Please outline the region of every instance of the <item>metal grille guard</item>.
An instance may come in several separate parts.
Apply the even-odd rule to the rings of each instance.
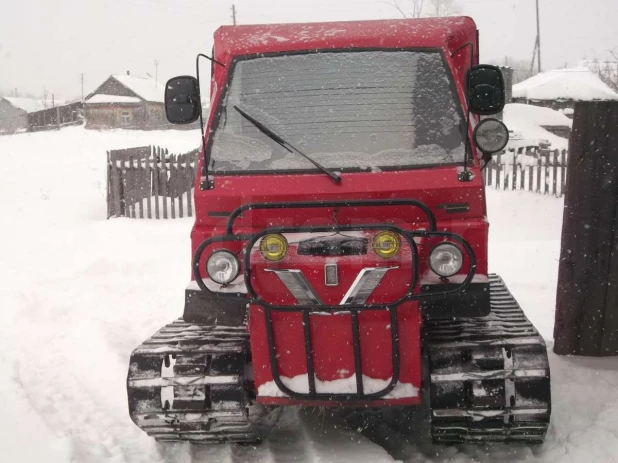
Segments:
[[[298,399],[340,401],[365,399],[379,399],[393,390],[399,379],[400,372],[397,306],[402,302],[456,294],[463,290],[473,279],[477,265],[474,253],[468,242],[461,236],[448,232],[438,232],[435,216],[425,204],[415,200],[396,199],[387,200],[269,203],[255,203],[243,205],[232,212],[227,222],[225,235],[212,237],[201,243],[196,250],[192,264],[194,277],[201,290],[222,297],[247,299],[248,303],[261,305],[264,309],[271,371],[275,383],[279,389],[290,397]],[[331,232],[362,231],[367,230],[387,230],[397,233],[406,239],[412,251],[412,274],[408,292],[398,300],[387,305],[356,303],[352,300],[348,305],[326,305],[317,300],[308,305],[279,306],[270,304],[262,299],[251,284],[250,251],[259,239],[268,234],[315,232]],[[310,208],[337,207],[361,207],[364,206],[412,206],[420,209],[427,215],[430,231],[409,231],[392,224],[375,224],[287,227],[272,227],[253,234],[234,234],[233,229],[234,222],[244,211],[262,209]],[[316,312],[342,312],[350,312],[351,318],[357,392],[352,394],[320,393],[316,392],[310,325],[310,314]],[[427,293],[414,293],[419,278],[417,261],[418,257],[418,249],[414,237],[444,237],[459,243],[467,255],[470,263],[468,272],[463,282],[451,290]],[[390,315],[393,371],[390,383],[380,391],[365,395],[363,387],[358,313],[367,310],[388,310]],[[309,385],[309,393],[299,393],[291,390],[284,384],[279,375],[272,322],[272,311],[283,312],[303,312],[304,341]],[[205,249],[213,243],[246,241],[243,270],[248,296],[241,293],[215,293],[208,289],[201,276],[199,263]]]

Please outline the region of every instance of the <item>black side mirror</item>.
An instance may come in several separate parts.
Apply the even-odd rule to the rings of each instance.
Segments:
[[[502,111],[505,104],[505,87],[503,75],[499,67],[490,65],[479,65],[471,68],[468,73],[467,78],[467,99],[470,112],[479,115],[493,115]]]
[[[201,109],[199,84],[196,78],[189,76],[179,76],[171,79],[167,82],[165,90],[165,108],[167,120],[171,123],[176,124],[188,124],[196,121],[200,115]]]

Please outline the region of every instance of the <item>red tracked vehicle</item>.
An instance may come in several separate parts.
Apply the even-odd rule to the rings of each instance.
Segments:
[[[132,353],[127,384],[131,419],[158,441],[227,442],[249,443],[260,440],[251,421],[252,404],[366,407],[399,407],[420,404],[422,394],[430,395],[432,435],[436,442],[543,441],[550,417],[549,369],[545,344],[499,277],[488,274],[487,242],[488,234],[482,164],[507,144],[508,132],[500,121],[478,117],[499,113],[504,105],[504,85],[499,68],[478,65],[478,34],[472,18],[460,18],[221,27],[215,34],[211,79],[211,107],[195,191],[196,221],[192,231],[192,280],[186,289],[184,317],[159,330]],[[166,113],[172,123],[191,123],[201,117],[199,80],[186,76],[171,79],[166,86]]]

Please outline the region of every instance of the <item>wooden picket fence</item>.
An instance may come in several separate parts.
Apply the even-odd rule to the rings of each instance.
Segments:
[[[567,161],[567,150],[552,150],[544,149],[537,146],[529,146],[511,150],[504,151],[495,155],[484,171],[485,184],[501,190],[521,190],[558,197],[564,196],[565,192]]]
[[[107,151],[107,194],[108,218],[117,217],[168,219],[193,217],[193,190],[199,149],[179,155],[169,153],[167,149],[156,146],[141,147]]]

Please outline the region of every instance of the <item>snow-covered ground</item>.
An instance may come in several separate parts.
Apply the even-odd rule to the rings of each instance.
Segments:
[[[59,131],[0,137],[1,197],[0,282],[0,391],[6,414],[0,429],[1,460],[9,462],[226,462],[388,462],[392,460],[430,462],[616,462],[618,453],[618,359],[563,358],[551,354],[553,401],[552,422],[546,444],[538,447],[505,446],[481,447],[468,446],[436,447],[427,442],[427,408],[415,410],[416,424],[402,437],[386,427],[373,427],[362,434],[345,426],[340,417],[327,411],[286,409],[275,414],[276,423],[265,443],[258,448],[229,446],[195,447],[185,444],[159,445],[133,426],[127,412],[125,382],[130,351],[158,328],[181,314],[184,288],[189,278],[189,233],[192,220],[156,221],[123,219],[105,220],[105,149],[158,143],[177,153],[195,148],[199,135],[195,132],[86,131],[82,128],[69,128]],[[492,190],[487,193],[491,228],[491,269],[501,274],[536,326],[551,341],[563,200],[522,192],[499,192]]]

